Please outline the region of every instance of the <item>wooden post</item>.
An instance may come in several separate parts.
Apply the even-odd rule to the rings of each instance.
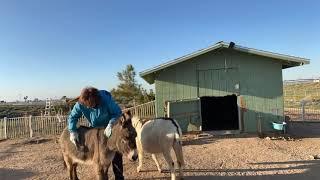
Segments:
[[[8,138],[7,135],[7,117],[4,117],[4,138],[7,139]]]
[[[262,117],[260,113],[259,112],[257,118],[258,122],[257,120],[257,125],[258,135],[261,136],[262,136],[262,123],[261,119]]]
[[[29,126],[30,138],[34,137],[33,136],[32,123],[32,115],[30,115],[29,118]]]
[[[302,113],[301,116],[303,122],[305,118],[305,103],[302,103]]]

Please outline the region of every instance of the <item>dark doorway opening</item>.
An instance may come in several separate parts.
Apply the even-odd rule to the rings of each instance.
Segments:
[[[230,95],[221,97],[216,97],[208,96],[200,97],[201,106],[202,126],[202,130],[204,131],[219,130],[238,130],[239,128],[237,97],[236,95]]]

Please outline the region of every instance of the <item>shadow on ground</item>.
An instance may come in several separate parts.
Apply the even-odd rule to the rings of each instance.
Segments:
[[[52,139],[38,138],[31,138],[33,139],[29,139],[18,144],[26,145],[29,144],[39,144],[48,142],[52,141]]]
[[[29,178],[35,175],[35,173],[22,169],[10,169],[0,168],[0,179],[3,180],[19,180]]]
[[[298,161],[276,162],[272,162],[252,163],[252,165],[286,165],[294,167],[268,168],[232,169],[184,169],[184,172],[188,175],[184,176],[184,179],[191,180],[195,179],[196,180],[256,180],[271,180],[269,179],[276,180],[313,180],[318,179],[319,175],[320,167],[320,160],[312,160],[308,161]],[[294,170],[298,169],[303,170],[303,173],[291,174],[281,174],[259,175],[250,175],[250,174],[255,174],[263,172],[273,171],[280,172]],[[169,177],[169,171],[165,170],[165,172],[168,176],[156,177],[143,177],[142,179],[146,180],[163,179],[170,179]],[[220,173],[225,174],[229,175],[200,175],[203,174],[210,174],[215,174]],[[142,178],[128,178],[131,180],[137,180]],[[232,175],[234,174],[244,174],[242,175]],[[191,173],[196,175],[189,175]]]
[[[210,136],[206,137],[204,137],[192,139],[185,140],[182,142],[183,146],[194,145],[212,144],[213,143],[217,140],[216,139]]]

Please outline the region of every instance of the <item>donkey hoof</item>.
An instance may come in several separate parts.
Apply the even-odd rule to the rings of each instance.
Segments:
[[[139,173],[141,172],[141,168],[138,167],[137,170],[138,174]]]
[[[161,169],[158,169],[159,174],[160,173],[161,173],[165,172]]]

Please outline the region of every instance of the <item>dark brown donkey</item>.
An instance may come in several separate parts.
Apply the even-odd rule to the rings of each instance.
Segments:
[[[114,126],[112,130],[112,136],[108,139],[104,134],[104,128],[90,128],[82,126],[78,128],[79,139],[79,143],[81,148],[77,148],[69,139],[70,134],[67,129],[64,130],[60,138],[60,143],[63,155],[64,160],[68,170],[69,175],[71,180],[76,180],[78,179],[76,170],[78,163],[89,164],[93,164],[96,172],[97,179],[108,179],[108,169],[113,159],[115,152],[117,151],[127,156],[131,161],[135,161],[137,158],[136,144],[135,139],[137,134],[131,123],[131,116],[130,112],[128,112],[123,114]]]

